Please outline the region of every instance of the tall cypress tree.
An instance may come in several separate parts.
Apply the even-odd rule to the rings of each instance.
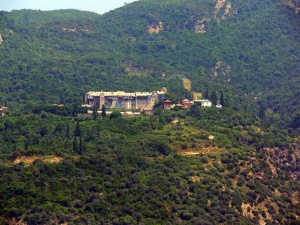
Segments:
[[[225,104],[223,91],[221,91],[220,102],[220,103],[223,107]]]
[[[103,103],[102,108],[101,116],[104,118],[106,117],[106,109],[104,104]]]
[[[80,137],[79,144],[79,154],[82,155],[84,151],[84,145],[82,139],[82,137]]]
[[[76,153],[78,152],[78,145],[77,138],[78,137],[74,136],[73,143],[73,152]]]
[[[66,128],[66,139],[70,139],[71,138],[70,133],[70,125],[68,124]]]
[[[209,99],[209,93],[207,88],[204,96],[205,99]]]
[[[95,105],[94,104],[93,111],[93,119],[96,120],[98,116],[97,106]]]
[[[211,93],[211,98],[210,99],[213,105],[216,105],[218,100],[217,96],[216,91],[213,91],[212,95]]]
[[[78,115],[78,106],[76,102],[73,107],[72,116],[75,117]]]
[[[76,126],[74,133],[74,136],[81,136],[82,134],[82,133],[79,122],[78,120]]]
[[[28,150],[29,146],[29,141],[30,140],[26,139],[24,149],[25,147],[26,152]]]

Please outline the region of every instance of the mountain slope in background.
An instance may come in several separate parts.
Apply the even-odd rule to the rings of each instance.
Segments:
[[[279,0],[256,1],[248,2],[236,0],[229,1],[225,0],[161,1],[141,0],[101,16],[77,11],[56,11],[50,12],[28,11],[15,11],[11,13],[1,13],[1,33],[3,41],[1,45],[1,71],[2,81],[0,85],[1,99],[13,103],[25,103],[31,100],[49,102],[57,102],[61,100],[73,102],[89,90],[143,90],[160,89],[163,85],[182,96],[186,94],[181,81],[175,77],[180,75],[189,78],[192,82],[192,91],[203,92],[207,90],[226,91],[230,104],[247,111],[257,112],[259,107],[252,107],[256,102],[264,105],[271,120],[285,125],[290,123],[298,110],[299,80],[299,53],[300,27],[299,18]],[[287,113],[288,108],[291,113]]]

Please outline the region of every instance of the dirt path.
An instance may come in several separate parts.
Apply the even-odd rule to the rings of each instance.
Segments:
[[[183,156],[194,156],[206,154],[213,153],[217,154],[221,152],[223,150],[221,149],[216,148],[214,147],[211,146],[207,147],[203,147],[200,149],[192,149],[192,148],[184,150],[178,149],[177,148],[178,153],[182,155]]]
[[[200,152],[191,152],[193,151],[183,152],[181,150],[180,154],[184,156],[193,156],[201,154]]]

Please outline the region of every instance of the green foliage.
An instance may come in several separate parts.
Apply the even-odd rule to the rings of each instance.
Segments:
[[[220,103],[223,107],[226,106],[225,103],[223,90],[222,92],[221,90]]]
[[[217,96],[216,91],[213,91],[210,97],[210,99],[213,105],[216,105],[218,100]]]
[[[98,109],[95,105],[93,108],[93,116],[94,120],[96,120],[98,116]]]
[[[27,111],[26,114],[10,115],[0,119],[0,139],[1,153],[0,180],[1,184],[0,215],[6,218],[22,219],[30,224],[44,224],[55,219],[60,222],[81,223],[85,221],[92,223],[146,223],[155,224],[172,222],[176,219],[188,223],[214,221],[222,224],[230,218],[235,222],[242,223],[248,220],[241,212],[237,212],[243,202],[253,205],[261,204],[267,198],[280,208],[281,212],[272,214],[272,223],[277,225],[276,218],[286,217],[287,213],[293,215],[293,206],[291,202],[292,192],[299,190],[299,182],[286,174],[293,170],[293,165],[285,165],[277,162],[278,157],[276,151],[273,158],[269,153],[265,154],[263,148],[280,146],[287,158],[294,152],[288,147],[291,140],[274,126],[261,127],[260,121],[248,114],[236,114],[228,108],[218,109],[199,109],[200,117],[183,110],[160,111],[151,116],[145,116],[109,120],[100,118],[94,121],[93,116],[81,115],[77,117],[56,115],[49,113],[44,116]],[[204,149],[217,149],[207,154],[199,150],[202,155],[191,157],[181,156],[176,150],[184,152],[200,146]],[[21,157],[36,157],[33,163],[11,163]],[[44,160],[55,155],[62,158],[60,162],[50,163]],[[268,162],[276,166],[277,175],[273,174],[269,167]],[[280,203],[274,188],[284,194]],[[170,123],[173,118],[179,118],[179,125]],[[208,134],[214,134],[215,140],[208,140]],[[262,179],[262,172],[267,179],[262,182],[256,179]],[[257,211],[257,216],[265,213]],[[255,218],[249,223],[256,223]],[[261,142],[265,146],[257,146]],[[235,209],[229,207],[229,202]],[[258,134],[263,131],[264,136]],[[256,128],[250,124],[256,124]],[[195,144],[193,148],[191,142]]]
[[[155,1],[143,0],[103,15],[73,10],[61,10],[48,12],[25,10],[1,13],[1,27],[0,32],[4,40],[0,47],[1,51],[0,70],[1,77],[0,92],[0,102],[7,102],[9,106],[18,108],[29,102],[72,103],[81,101],[83,94],[90,90],[107,90],[144,91],[159,90],[163,85],[175,94],[175,100],[187,95],[179,77],[188,77],[192,82],[192,91],[212,94],[214,90],[220,95],[222,89],[226,97],[225,106],[231,105],[257,115],[258,107],[255,107],[253,99],[257,99],[264,104],[266,108],[271,108],[278,117],[272,117],[271,121],[283,125],[289,125],[298,110],[298,86],[297,75],[300,66],[297,61],[299,40],[299,17],[282,5],[280,0],[275,0],[248,2],[237,0],[231,2],[232,10],[225,19],[216,20],[225,14],[224,6],[219,12],[215,12],[215,2],[207,0],[201,1]],[[206,34],[195,33],[196,22],[206,18]],[[163,32],[150,34],[147,30],[149,26],[156,27],[159,22],[163,22]],[[215,77],[212,71],[216,71],[219,75]],[[216,67],[217,61],[222,63]],[[211,97],[205,93],[206,98]]]
[[[122,118],[122,115],[120,111],[114,110],[110,115],[110,119],[115,119]]]
[[[51,222],[79,224],[258,224],[261,218],[267,217],[266,224],[295,223],[299,206],[292,203],[295,193],[300,192],[299,178],[295,180],[299,158],[294,152],[299,144],[296,137],[299,133],[299,97],[299,17],[283,6],[279,0],[253,1],[231,0],[232,13],[222,20],[225,9],[216,12],[215,1],[182,0],[141,0],[101,16],[94,14],[71,10],[45,12],[26,10],[0,13],[0,33],[4,40],[0,47],[0,103],[9,107],[8,115],[0,119],[0,222],[15,218],[31,224],[46,224]],[[151,91],[166,86],[169,91],[168,97],[174,102],[178,102],[183,98],[191,98],[191,92],[184,89],[181,82],[184,76],[192,81],[192,91],[201,92],[215,104],[220,100],[223,109],[193,107],[185,112],[179,108],[168,111],[161,110],[162,100],[156,104],[157,110],[150,116],[123,118],[120,112],[115,111],[105,120],[105,108],[102,108],[102,118],[96,117],[96,108],[93,116],[86,115],[87,109],[80,107],[83,94],[91,90]],[[206,33],[195,33],[195,24],[204,18],[210,19],[206,23]],[[242,203],[251,205],[253,218],[246,217],[242,212]],[[158,33],[148,34],[149,25],[155,27],[163,21],[163,29]],[[60,162],[49,162],[47,157],[60,157]],[[275,124],[290,127],[288,131],[278,128]],[[25,158],[35,161],[17,163]],[[65,107],[59,107],[53,103],[64,103]],[[177,119],[177,124],[170,124]]]
[[[106,109],[104,104],[101,109],[102,109],[101,111],[101,115],[104,119],[105,118],[107,114],[106,113]]]

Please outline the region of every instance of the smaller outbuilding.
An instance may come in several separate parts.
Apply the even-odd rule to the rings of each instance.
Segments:
[[[194,103],[197,104],[197,103],[201,105],[203,107],[212,107],[212,102],[211,101],[206,99],[201,99],[203,100],[194,100]]]
[[[5,114],[7,110],[8,107],[4,106],[0,108],[0,117],[6,116],[5,115]]]
[[[192,104],[193,103],[189,100],[188,99],[184,99],[182,102],[182,105],[184,105],[184,108],[191,108]]]
[[[172,108],[172,101],[168,100],[167,99],[164,103],[164,109],[167,110],[168,110]]]

